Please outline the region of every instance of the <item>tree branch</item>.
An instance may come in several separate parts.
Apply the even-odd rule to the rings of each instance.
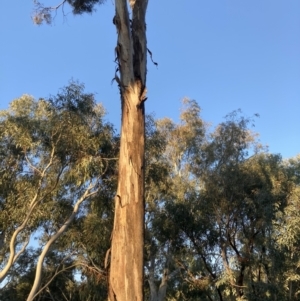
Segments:
[[[74,264],[60,270],[59,269],[59,268],[66,259],[72,256],[72,254],[64,258],[63,259],[60,263],[58,267],[56,269],[55,273],[45,285],[41,288],[40,289],[34,296],[34,298],[40,294],[43,290],[47,288],[52,281],[53,281],[56,276],[72,268],[77,266],[77,264]]]
[[[49,250],[52,245],[67,229],[74,219],[77,214],[79,210],[80,204],[89,197],[95,194],[98,190],[96,190],[92,192],[90,192],[95,186],[96,185],[91,182],[90,184],[82,196],[76,203],[74,206],[72,214],[69,217],[56,233],[49,240],[44,247],[43,251],[42,252],[39,257],[36,269],[36,273],[34,283],[32,287],[31,291],[27,299],[27,301],[31,301],[35,298],[36,294],[37,291],[40,285],[41,280],[43,263],[46,256]]]
[[[17,258],[23,253],[28,243],[23,245],[24,248],[20,249],[21,253],[19,252],[16,256],[15,253],[16,241],[18,234],[24,230],[35,208],[39,202],[38,199],[42,185],[43,180],[47,171],[53,163],[55,148],[53,145],[52,149],[49,162],[41,173],[41,178],[40,178],[38,186],[37,191],[31,201],[29,206],[29,210],[23,222],[14,232],[10,241],[10,254],[7,263],[0,273],[0,283],[4,280],[9,270],[14,263]]]

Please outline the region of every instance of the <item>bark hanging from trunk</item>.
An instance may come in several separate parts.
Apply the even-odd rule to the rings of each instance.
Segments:
[[[121,97],[122,109],[121,138],[119,164],[119,173],[117,194],[115,200],[115,216],[112,236],[111,257],[109,284],[109,301],[143,301],[143,290],[144,260],[143,256],[144,242],[144,157],[145,131],[145,121],[144,102],[146,98],[146,57],[147,53],[145,16],[147,7],[147,0],[129,1],[132,12],[132,21],[130,21],[128,8],[126,0],[116,0],[116,13],[113,21],[117,29],[118,35],[116,50],[116,56],[120,78],[116,76],[116,80],[119,85]]]

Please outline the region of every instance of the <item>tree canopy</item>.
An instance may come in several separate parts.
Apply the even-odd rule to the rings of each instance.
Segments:
[[[104,200],[108,207],[111,201],[108,188],[114,180],[117,146],[118,140],[114,133],[112,125],[104,121],[104,108],[100,105],[96,105],[92,94],[83,94],[83,86],[72,82],[55,96],[48,99],[42,99],[36,100],[29,96],[25,95],[11,103],[9,110],[1,112],[1,123],[0,127],[1,137],[1,205],[2,209],[0,214],[1,230],[1,279],[14,283],[14,279],[30,272],[26,267],[13,265],[19,259],[29,261],[29,256],[26,247],[35,235],[38,239],[41,248],[35,251],[37,257],[32,258],[32,265],[36,265],[35,285],[32,291],[32,299],[40,286],[42,268],[47,254],[61,256],[62,263],[74,257],[70,255],[62,256],[59,250],[53,251],[54,247],[61,240],[70,251],[78,253],[79,246],[72,238],[71,222],[81,223],[82,216],[86,216],[95,200]],[[61,236],[67,231],[69,237],[68,243]]]
[[[146,299],[153,301],[176,300],[298,300],[299,288],[299,236],[299,157],[283,160],[279,154],[269,154],[251,128],[253,118],[246,118],[239,111],[229,114],[223,122],[212,129],[202,118],[200,108],[194,100],[184,99],[178,123],[168,118],[158,119],[148,115],[146,120],[145,243],[144,267],[145,271],[144,293]],[[93,95],[85,92],[83,85],[72,82],[56,95],[36,100],[27,94],[11,102],[9,110],[0,111],[0,151],[1,161],[0,203],[1,207],[0,218],[1,232],[0,243],[2,287],[0,291],[0,300],[107,300],[111,237],[114,215],[114,198],[117,182],[120,139],[109,122],[105,121],[105,109],[96,103]]]

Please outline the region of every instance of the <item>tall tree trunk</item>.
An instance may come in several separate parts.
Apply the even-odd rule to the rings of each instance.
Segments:
[[[122,109],[121,137],[118,186],[115,202],[115,216],[112,237],[110,272],[109,281],[109,301],[143,301],[143,273],[144,223],[144,157],[145,123],[144,101],[146,100],[146,58],[147,54],[145,17],[148,0],[136,0],[130,1],[130,5],[132,20],[129,19],[129,9],[126,0],[115,0],[116,13],[113,21],[117,29],[118,37],[116,52],[117,71],[119,71],[120,79],[116,73],[115,79],[119,85],[121,97]]]

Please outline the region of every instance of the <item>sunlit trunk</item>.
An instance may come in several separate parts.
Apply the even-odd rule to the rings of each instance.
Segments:
[[[143,105],[137,108],[132,102],[132,98],[136,98],[136,95],[128,94],[129,101],[124,100],[123,108],[119,169],[119,175],[118,190],[115,203],[115,215],[112,242],[111,258],[110,277],[110,301],[143,300],[143,257],[144,235],[144,202],[143,198],[144,192],[144,114]]]
[[[132,20],[129,20],[129,13],[126,0],[116,0],[116,14],[113,21],[116,26],[118,34],[118,39],[115,53],[118,72],[115,77],[120,89],[122,108],[121,139],[119,163],[119,173],[117,194],[115,200],[115,216],[112,237],[111,258],[109,282],[109,301],[143,301],[143,266],[144,230],[144,162],[145,128],[145,118],[144,105],[146,90],[145,86],[146,78],[146,55],[147,57],[145,16],[148,1],[144,0],[129,1],[132,12]]]

